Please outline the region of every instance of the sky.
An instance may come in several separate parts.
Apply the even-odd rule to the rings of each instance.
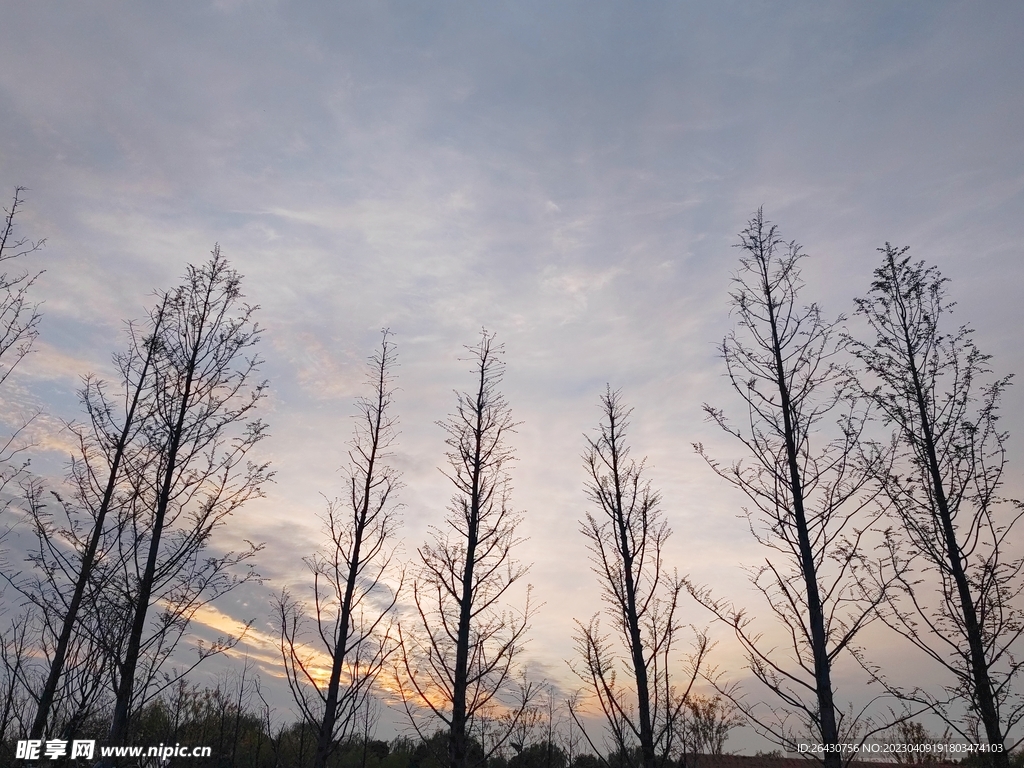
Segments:
[[[308,2],[26,3],[7,1],[0,27],[0,192],[9,201],[16,184],[29,188],[18,231],[47,243],[28,265],[47,270],[32,289],[44,314],[35,350],[6,385],[3,420],[10,426],[32,410],[35,471],[58,481],[71,446],[61,422],[80,418],[76,393],[84,373],[112,376],[110,356],[124,346],[123,327],[219,242],[265,327],[261,348],[272,390],[263,410],[273,436],[261,447],[277,473],[265,499],[246,505],[222,532],[221,547],[245,539],[267,542],[258,564],[265,583],[241,590],[205,618],[208,632],[255,618],[250,650],[286,712],[267,607],[276,592],[305,584],[304,560],[318,544],[325,496],[335,496],[367,359],[387,326],[399,354],[395,466],[403,472],[403,546],[410,559],[447,504],[442,420],[471,380],[463,349],[486,327],[506,346],[504,392],[520,425],[515,436],[514,503],[523,513],[521,557],[541,601],[528,652],[531,666],[568,691],[573,622],[601,609],[578,522],[587,510],[580,453],[599,418],[598,397],[610,383],[633,408],[631,441],[648,466],[673,531],[669,565],[734,599],[755,604],[742,567],[764,558],[741,516],[742,498],[716,478],[690,446],[698,440],[723,461],[740,457],[739,448],[704,420],[703,402],[739,414],[715,347],[731,326],[728,293],[738,263],[737,234],[757,208],[806,250],[804,300],[819,302],[828,317],[852,313],[854,298],[866,293],[882,244],[906,245],[949,277],[958,322],[970,323],[998,372],[1024,371],[1021,345],[1024,223],[1024,7],[1017,3],[889,2],[545,3]],[[871,650],[912,677],[931,674],[909,650],[879,635]],[[1011,386],[1002,402],[1003,425],[1014,435],[1024,430],[1024,392]],[[742,658],[724,632],[715,661],[742,679]],[[1022,496],[1019,439],[1011,439],[1008,492]],[[711,618],[691,602],[684,621],[703,627]],[[840,675],[841,696],[858,697],[857,684]]]

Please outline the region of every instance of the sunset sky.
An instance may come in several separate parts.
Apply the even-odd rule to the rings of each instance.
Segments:
[[[518,421],[513,503],[524,512],[522,558],[541,602],[528,652],[531,667],[568,691],[577,685],[568,669],[574,618],[584,620],[601,608],[578,522],[587,510],[580,452],[599,419],[598,398],[609,382],[633,408],[631,439],[636,457],[646,456],[672,529],[669,565],[763,613],[742,568],[765,558],[741,516],[742,498],[716,478],[691,448],[698,440],[723,461],[740,457],[740,448],[704,421],[705,401],[739,416],[742,404],[727,387],[716,346],[731,326],[728,293],[738,262],[737,233],[758,207],[806,250],[804,300],[820,302],[826,316],[852,315],[854,298],[866,294],[883,243],[906,245],[949,277],[958,322],[971,324],[997,372],[1024,371],[1024,46],[1024,5],[1019,3],[887,2],[279,2],[59,3],[6,1],[0,14],[0,193],[8,206],[16,184],[29,188],[18,232],[47,244],[26,266],[47,270],[32,290],[44,314],[35,351],[6,385],[2,416],[8,430],[32,410],[33,469],[58,483],[72,445],[61,422],[81,418],[75,392],[86,372],[112,377],[111,355],[124,347],[124,320],[143,316],[155,290],[170,287],[219,242],[266,328],[261,347],[271,391],[263,413],[273,436],[260,446],[278,474],[265,499],[244,507],[222,532],[218,547],[248,539],[267,543],[257,565],[266,582],[248,586],[201,616],[207,634],[255,618],[250,650],[282,715],[288,717],[270,605],[283,586],[300,593],[306,580],[302,561],[318,544],[325,496],[335,496],[367,357],[389,327],[398,349],[396,410],[402,428],[393,459],[403,474],[404,551],[410,560],[448,504],[442,420],[472,380],[462,352],[486,326],[506,348],[505,394]],[[1008,495],[1023,496],[1024,388],[1005,393],[1002,425],[1011,432]],[[930,666],[881,630],[864,641],[872,658],[912,680],[928,680]],[[715,663],[737,681],[746,676],[736,644],[715,627]],[[860,701],[865,693],[842,671],[836,698]],[[684,623],[708,626],[711,616],[688,601]],[[761,742],[739,734],[731,748],[752,748]],[[239,666],[230,659],[211,666],[211,674]]]

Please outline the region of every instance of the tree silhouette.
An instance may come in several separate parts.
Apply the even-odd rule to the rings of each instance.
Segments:
[[[516,612],[505,601],[507,591],[524,577],[528,568],[515,559],[513,551],[519,542],[514,529],[521,518],[511,507],[508,466],[514,457],[506,439],[515,427],[508,404],[498,389],[503,374],[502,347],[494,343],[493,335],[483,330],[479,343],[469,349],[475,380],[472,391],[457,393],[456,411],[440,424],[447,434],[448,479],[456,486],[444,525],[432,529],[431,541],[418,549],[420,564],[413,583],[416,629],[408,622],[400,626],[402,676],[399,681],[406,712],[421,737],[427,729],[419,713],[424,710],[444,723],[447,733],[447,763],[453,768],[464,768],[481,763],[506,741],[533,693],[530,684],[516,685],[516,671],[532,611],[528,595],[525,607]],[[513,711],[506,725],[479,757],[470,750],[470,733],[474,722],[514,691],[517,700],[502,702]]]
[[[380,349],[370,360],[369,383],[372,394],[358,400],[359,414],[345,472],[348,488],[346,499],[329,502],[325,523],[328,540],[325,550],[306,560],[313,579],[313,610],[315,617],[315,633],[332,663],[327,681],[318,678],[315,658],[304,652],[302,625],[306,606],[284,593],[279,602],[281,645],[287,679],[298,708],[318,733],[314,767],[323,768],[339,740],[350,733],[358,712],[368,704],[374,682],[395,648],[386,623],[399,593],[384,581],[393,560],[397,510],[393,495],[399,484],[398,475],[387,462],[396,434],[396,420],[392,413],[395,349],[385,330]]]
[[[866,418],[851,395],[850,373],[837,357],[844,345],[835,322],[825,321],[817,304],[802,308],[796,303],[802,283],[799,272],[800,246],[784,242],[759,210],[741,234],[742,255],[731,298],[739,322],[720,347],[730,382],[747,406],[746,429],[731,425],[721,410],[705,404],[708,417],[742,444],[751,457],[725,466],[710,458],[701,445],[694,446],[717,474],[742,491],[753,505],[746,511],[753,535],[774,554],[752,572],[752,584],[762,593],[789,644],[786,654],[756,628],[746,610],[714,597],[710,590],[690,584],[692,594],[732,629],[746,652],[751,671],[783,704],[765,713],[727,690],[737,707],[765,735],[791,751],[802,738],[830,745],[852,740],[857,723],[846,721],[834,700],[832,665],[871,619],[884,590],[880,589],[865,597],[859,572],[869,566],[863,552],[865,539],[882,513],[867,488],[877,458],[861,440]],[[837,768],[843,760],[838,750],[824,753],[824,765]],[[828,438],[829,421],[837,426]]]
[[[262,485],[271,477],[266,465],[251,462],[250,451],[267,434],[264,423],[251,418],[268,385],[255,378],[261,361],[253,352],[261,333],[252,318],[255,308],[241,302],[240,277],[215,247],[211,259],[200,267],[189,266],[183,284],[169,294],[155,345],[158,350],[148,418],[143,430],[144,454],[128,471],[133,494],[127,507],[130,537],[119,536],[117,545],[127,552],[122,598],[129,630],[114,651],[117,680],[115,705],[108,739],[111,744],[124,744],[131,710],[147,695],[160,665],[167,658],[198,608],[240,583],[231,571],[257,553],[258,546],[214,557],[205,556],[212,533],[243,503],[262,494]],[[147,634],[150,608],[160,605],[162,610]]]
[[[946,687],[952,699],[967,703],[968,720],[956,718],[946,704],[917,689],[902,695],[928,705],[966,740],[978,738],[970,720],[976,717],[988,742],[1001,750],[990,755],[995,766],[1009,765],[1007,752],[1022,743],[1007,738],[1024,716],[1024,699],[1016,682],[1024,661],[1021,651],[1024,615],[1015,602],[1024,585],[1024,558],[1013,556],[1009,538],[1024,511],[1024,505],[999,496],[1006,468],[1005,435],[998,426],[998,404],[1010,376],[991,380],[990,357],[978,350],[966,325],[949,335],[940,327],[953,306],[946,296],[946,281],[936,268],[912,262],[907,249],[886,244],[868,296],[857,301],[857,310],[875,333],[873,344],[854,342],[854,351],[878,385],[864,391],[894,429],[900,453],[898,466],[880,477],[901,532],[888,538],[889,563],[898,585],[883,616],[892,627],[947,671],[954,682]],[[936,578],[937,592],[929,594],[925,584]]]
[[[681,627],[676,613],[685,581],[668,571],[663,559],[663,549],[671,532],[660,509],[660,498],[644,477],[645,464],[630,459],[626,434],[631,411],[622,404],[620,394],[609,387],[601,399],[602,420],[596,437],[588,437],[584,460],[588,476],[585,490],[596,511],[587,513],[581,527],[590,551],[593,568],[600,582],[607,615],[617,640],[602,631],[598,615],[585,624],[578,621],[575,643],[579,660],[573,669],[599,703],[615,749],[632,768],[636,755],[643,768],[664,764],[682,744],[686,699],[697,676],[708,647],[707,637],[699,632],[682,689],[677,688],[671,667],[678,662]],[[629,685],[619,682],[619,647],[626,650]]]
[[[43,572],[56,574],[46,563],[58,566],[64,581],[73,585],[69,600],[54,579],[48,578],[52,589],[46,590],[41,583],[33,592],[34,596],[50,595],[56,598],[51,604],[40,605],[44,616],[62,617],[50,657],[46,679],[40,694],[29,738],[41,739],[45,732],[56,692],[62,676],[87,589],[94,581],[94,566],[106,529],[110,506],[125,503],[123,464],[127,453],[131,462],[138,462],[140,435],[147,418],[146,408],[152,405],[153,365],[167,300],[165,295],[151,316],[150,333],[140,338],[138,328],[129,324],[129,352],[114,357],[125,388],[124,416],[119,420],[118,408],[108,400],[104,383],[88,375],[79,396],[89,418],[88,426],[71,425],[79,446],[79,456],[72,461],[70,477],[74,487],[74,502],[65,506],[69,535],[61,535],[41,512],[38,501],[29,504],[39,543],[39,563]],[[84,536],[76,536],[76,519],[80,510],[88,522]],[[78,557],[64,558],[60,550],[61,544],[69,544]],[[98,597],[94,589],[93,603]]]

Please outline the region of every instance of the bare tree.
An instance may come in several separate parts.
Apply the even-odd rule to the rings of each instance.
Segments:
[[[28,560],[34,567],[34,576],[11,581],[34,610],[38,632],[36,649],[46,661],[42,684],[32,693],[37,702],[29,737],[41,739],[49,724],[51,732],[70,734],[102,704],[111,653],[99,635],[125,628],[122,616],[101,613],[100,605],[112,605],[101,593],[112,586],[109,576],[117,566],[108,561],[117,555],[117,537],[124,527],[124,517],[107,527],[110,508],[121,509],[132,494],[122,466],[140,459],[148,408],[152,407],[153,367],[156,348],[155,340],[166,301],[162,301],[151,317],[148,327],[128,325],[128,351],[113,358],[122,378],[124,403],[110,400],[106,384],[92,375],[86,376],[80,398],[89,420],[84,424],[67,424],[78,443],[78,454],[72,457],[68,479],[72,490],[67,499],[54,492],[63,519],[55,519],[44,502],[41,482],[26,484],[25,505],[37,543]],[[83,602],[91,607],[87,614],[82,612]]]
[[[888,539],[891,566],[899,587],[883,616],[888,624],[948,672],[950,700],[965,703],[969,717],[958,719],[946,704],[918,689],[902,694],[928,705],[965,739],[971,736],[970,719],[977,718],[989,743],[1000,750],[991,754],[994,765],[1008,766],[1008,751],[1020,745],[1024,736],[1009,736],[1024,716],[1024,700],[1017,681],[1024,661],[1021,648],[1024,614],[1016,601],[1024,585],[1024,558],[1013,557],[1010,536],[1024,512],[1024,504],[1000,497],[1006,467],[1005,434],[998,426],[998,404],[1010,376],[991,380],[990,357],[978,351],[968,326],[947,334],[940,327],[953,304],[946,298],[946,281],[936,268],[913,262],[905,249],[886,244],[868,296],[857,301],[857,310],[875,332],[874,342],[854,344],[854,350],[878,386],[865,391],[894,429],[900,452],[898,468],[883,475],[881,481],[902,531]]]
[[[735,728],[743,725],[745,721],[730,700],[718,694],[711,696],[693,694],[686,698],[686,721],[685,732],[686,752],[697,755],[724,755],[724,746],[730,731]]]
[[[263,424],[247,419],[262,397],[265,384],[253,381],[259,360],[249,354],[260,333],[251,320],[252,307],[239,306],[239,279],[217,251],[204,268],[190,268],[185,284],[162,298],[146,326],[129,325],[129,350],[114,359],[121,375],[120,398],[108,395],[108,386],[88,375],[81,396],[89,421],[69,426],[79,441],[69,474],[70,495],[56,495],[60,520],[47,509],[38,483],[29,484],[26,505],[36,536],[31,575],[11,581],[36,611],[39,630],[37,649],[44,656],[46,668],[31,733],[40,737],[47,728],[70,733],[102,704],[113,705],[112,742],[123,743],[130,713],[191,668],[161,673],[198,608],[256,574],[251,569],[239,577],[233,568],[248,561],[259,548],[251,544],[241,551],[210,555],[211,534],[240,503],[261,493],[260,484],[269,477],[266,466],[249,463],[246,455],[264,435]],[[197,662],[234,644],[238,638],[222,638],[209,645],[200,644]],[[150,606],[160,606],[154,621],[147,621]]]
[[[517,731],[525,723],[528,727],[522,729],[522,735],[513,733],[514,741],[510,739],[509,744],[517,753],[510,761],[510,768],[565,768],[577,753],[582,738],[570,711],[558,697],[561,692],[550,682],[539,686],[541,698],[537,704],[530,707],[530,712],[521,718]]]
[[[511,508],[511,485],[507,467],[514,457],[506,439],[516,426],[506,401],[498,389],[503,375],[502,346],[495,344],[493,335],[483,330],[479,344],[469,349],[476,381],[472,391],[457,393],[456,411],[440,424],[447,434],[449,477],[455,488],[444,525],[432,529],[432,541],[418,549],[421,563],[412,586],[418,629],[400,625],[402,675],[398,678],[406,710],[420,737],[426,737],[420,712],[440,720],[448,731],[447,760],[451,768],[465,768],[476,763],[469,750],[472,724],[500,702],[512,709],[507,728],[483,751],[484,760],[506,741],[533,693],[528,682],[517,686],[515,673],[532,612],[528,594],[525,606],[518,612],[507,605],[506,594],[528,571],[512,553],[519,540],[514,529],[522,517]],[[501,700],[513,694],[517,700]]]
[[[676,686],[672,666],[677,665],[682,628],[676,613],[685,582],[674,572],[668,572],[662,553],[671,532],[660,508],[660,497],[644,476],[645,462],[632,461],[626,436],[631,410],[622,405],[620,392],[608,388],[601,398],[602,418],[597,437],[587,437],[587,449],[583,457],[588,476],[586,492],[597,513],[588,512],[581,526],[602,591],[607,617],[613,625],[615,639],[602,631],[598,614],[586,624],[577,621],[576,648],[579,661],[572,666],[602,710],[615,747],[632,766],[637,743],[643,768],[664,765],[681,747],[686,698],[698,674],[709,645],[706,635],[698,633],[682,689]],[[620,684],[619,647],[626,651],[629,684]]]
[[[144,426],[145,450],[126,470],[132,489],[117,540],[120,553],[122,595],[106,589],[101,593],[122,606],[129,632],[109,639],[115,664],[116,698],[108,741],[113,744],[124,743],[131,711],[150,694],[158,671],[200,607],[240,583],[233,568],[246,562],[259,548],[251,543],[246,550],[210,557],[208,550],[213,532],[243,503],[262,494],[262,486],[270,477],[266,464],[255,464],[249,457],[251,449],[266,435],[265,424],[251,418],[268,385],[256,379],[260,359],[252,352],[261,334],[253,319],[254,307],[241,303],[240,278],[215,247],[211,259],[201,267],[189,266],[183,284],[169,294],[155,346],[158,351],[148,411],[152,414]],[[151,607],[162,606],[155,622],[149,622]]]
[[[16,234],[16,219],[24,201],[25,187],[15,187],[10,208],[4,208],[4,219],[0,229],[0,384],[4,383],[18,364],[28,355],[38,335],[38,327],[41,317],[38,304],[31,301],[29,290],[43,272],[29,270],[10,272],[11,266],[44,247],[45,240],[34,241]],[[11,636],[0,635],[0,646],[4,653],[3,678],[0,682],[0,740],[7,736],[7,729],[16,713],[22,717],[21,710],[30,697],[25,686],[26,664],[30,619],[26,614],[11,621]],[[9,490],[18,486],[28,467],[28,461],[22,457],[27,448],[21,437],[27,425],[23,423],[0,443],[0,512],[7,510],[18,493]],[[4,579],[10,581],[6,562],[0,562]],[[7,530],[0,530],[0,542],[5,536]]]
[[[329,502],[326,517],[327,548],[305,561],[313,579],[314,634],[331,660],[330,676],[324,681],[312,664],[302,630],[307,606],[284,593],[279,601],[282,652],[288,683],[301,714],[319,733],[314,765],[323,768],[339,740],[351,731],[359,712],[369,712],[372,688],[394,648],[387,621],[397,600],[398,589],[386,583],[392,563],[398,507],[393,497],[399,485],[398,473],[387,463],[396,434],[396,419],[392,414],[395,349],[385,330],[380,348],[370,359],[369,382],[372,395],[358,399],[359,414],[345,472],[348,488],[346,499]]]
[[[751,671],[782,703],[781,709],[770,705],[766,713],[733,694],[733,701],[758,730],[787,749],[795,749],[795,740],[809,738],[829,746],[852,740],[857,718],[844,718],[834,699],[832,668],[839,654],[854,648],[855,635],[874,617],[873,607],[881,598],[881,589],[865,598],[859,588],[859,569],[866,568],[865,540],[881,513],[867,487],[877,458],[861,440],[866,418],[850,395],[849,372],[837,357],[843,346],[836,322],[825,322],[817,305],[798,307],[800,246],[784,242],[759,210],[741,234],[741,264],[731,296],[739,330],[731,332],[720,347],[730,382],[748,407],[746,430],[732,425],[718,408],[703,406],[710,419],[742,443],[751,459],[724,466],[708,456],[701,445],[694,446],[716,473],[742,491],[754,506],[746,511],[752,533],[760,543],[776,554],[751,572],[752,583],[763,595],[789,644],[788,654],[756,628],[746,610],[714,597],[708,589],[689,585],[693,595],[731,628],[746,652]],[[824,753],[825,766],[838,768],[842,756],[837,751]]]
[[[142,335],[136,326],[128,324],[129,346],[127,354],[114,356],[124,387],[123,416],[107,396],[104,383],[89,375],[79,396],[88,416],[88,425],[69,425],[79,444],[79,456],[72,461],[70,476],[74,491],[73,503],[64,505],[69,520],[64,535],[54,531],[42,514],[32,513],[40,548],[38,564],[52,583],[57,573],[46,562],[58,567],[67,583],[73,584],[70,599],[65,599],[66,589],[32,590],[37,597],[47,591],[60,605],[47,605],[45,615],[63,618],[54,643],[46,679],[41,691],[31,731],[31,739],[42,739],[72,641],[86,591],[94,577],[94,565],[102,541],[107,533],[107,517],[112,505],[124,504],[125,481],[122,465],[127,454],[129,464],[139,461],[139,444],[143,426],[152,415],[143,411],[152,406],[153,364],[167,300],[165,295],[151,316],[148,334]],[[60,549],[60,542],[70,545],[77,557],[65,557]],[[79,516],[88,522],[87,533],[79,536],[77,523]],[[116,498],[120,486],[122,499]]]

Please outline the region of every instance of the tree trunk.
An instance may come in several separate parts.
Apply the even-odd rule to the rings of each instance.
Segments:
[[[473,599],[474,573],[479,532],[482,457],[483,417],[485,390],[487,380],[485,367],[481,366],[475,413],[476,421],[473,433],[473,450],[471,472],[471,491],[468,508],[466,556],[462,578],[462,593],[459,603],[459,616],[453,686],[452,717],[449,744],[449,754],[452,768],[467,768],[467,698],[470,639]]]
[[[783,416],[787,459],[795,521],[797,530],[801,566],[807,593],[808,621],[811,634],[816,690],[819,707],[819,723],[823,745],[838,745],[838,735],[823,614],[817,579],[817,571],[811,546],[804,506],[804,493],[799,467],[791,400],[784,372],[782,353],[771,289],[766,273],[764,286],[769,314],[778,385]],[[826,768],[840,768],[842,760],[839,752],[824,752],[823,761]]]
[[[626,592],[626,619],[630,642],[631,660],[636,684],[641,750],[644,768],[654,768],[656,760],[650,703],[650,690],[637,605],[633,555],[626,524],[626,514],[623,504],[623,492],[619,467],[620,455],[615,414],[609,412],[609,427],[611,447],[612,471],[615,489],[615,510],[617,534],[621,553],[623,557],[623,570]]]

